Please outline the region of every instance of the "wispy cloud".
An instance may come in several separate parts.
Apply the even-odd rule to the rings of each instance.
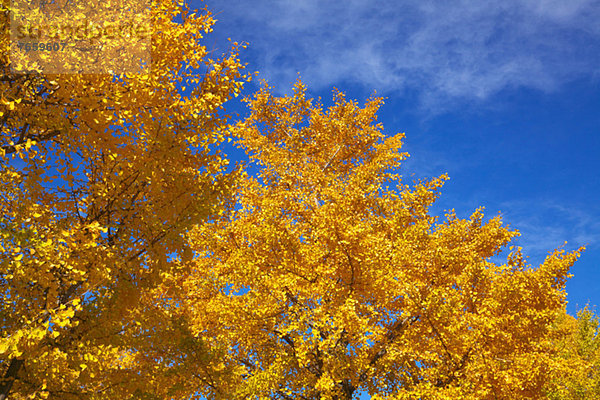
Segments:
[[[573,250],[581,246],[586,246],[591,250],[600,246],[600,221],[593,210],[585,210],[578,206],[573,204],[569,208],[554,201],[540,199],[533,201],[512,201],[500,203],[504,221],[510,224],[512,228],[519,229],[522,235],[517,241],[523,248],[525,252],[537,262],[541,262],[547,254],[567,242],[566,250]]]
[[[506,0],[502,2],[483,2],[475,0],[441,1],[390,0],[384,1],[350,0],[342,2],[330,0],[261,0],[240,3],[232,0],[221,0],[207,5],[217,12],[224,32],[233,24],[240,36],[233,39],[251,42],[251,52],[263,76],[278,87],[289,87],[299,73],[315,89],[351,82],[385,94],[407,90],[418,91],[422,107],[438,108],[448,100],[472,101],[486,98],[506,88],[525,87],[550,92],[574,78],[597,75],[600,57],[600,4],[594,0]]]

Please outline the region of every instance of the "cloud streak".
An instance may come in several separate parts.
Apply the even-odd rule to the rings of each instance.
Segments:
[[[223,31],[232,32],[228,26],[235,25],[235,31],[239,36],[232,39],[250,42],[250,52],[261,75],[278,87],[289,87],[299,73],[315,90],[346,83],[352,83],[387,94],[405,91],[417,91],[422,107],[438,108],[448,100],[484,100],[504,89],[525,87],[550,92],[573,79],[598,75],[600,62],[600,5],[595,0],[511,0],[490,3],[473,0],[451,1],[372,1],[260,0],[244,3],[222,0],[207,5],[216,12]]]
[[[568,207],[551,200],[537,200],[539,201],[522,202],[514,201],[504,202],[500,205],[505,222],[522,232],[522,236],[517,241],[524,249],[526,253],[534,258],[537,262],[541,262],[547,254],[567,242],[566,250],[574,250],[581,246],[587,246],[589,250],[597,248],[600,244],[598,233],[600,229],[600,223],[593,210],[584,210],[574,205]],[[535,208],[530,207],[535,203]]]

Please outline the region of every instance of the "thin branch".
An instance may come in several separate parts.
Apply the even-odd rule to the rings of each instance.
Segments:
[[[338,145],[338,147],[333,155],[326,164],[323,168],[321,172],[325,172],[327,169],[331,164],[333,160],[337,155],[341,149],[342,147],[342,145]]]

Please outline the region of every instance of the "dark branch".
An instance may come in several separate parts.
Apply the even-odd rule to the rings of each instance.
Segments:
[[[55,130],[51,131],[44,135],[35,136],[29,137],[31,138],[26,138],[22,131],[21,136],[17,143],[13,145],[6,145],[1,147],[5,155],[11,154],[16,152],[18,146],[26,142],[27,139],[31,139],[36,142],[40,142],[43,141],[48,140],[57,136],[62,132],[59,130]]]
[[[13,358],[10,363],[8,368],[4,376],[0,382],[0,400],[5,400],[7,399],[13,384],[16,379],[19,372],[24,362],[25,361],[21,359]]]

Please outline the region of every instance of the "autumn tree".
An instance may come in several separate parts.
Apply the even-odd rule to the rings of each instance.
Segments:
[[[18,11],[2,1],[0,129],[0,324],[0,399],[142,399],[234,398],[349,399],[366,390],[376,399],[539,398],[556,365],[557,332],[551,325],[563,311],[568,270],[579,254],[556,250],[537,268],[528,267],[519,249],[512,249],[504,264],[494,260],[518,233],[503,225],[499,216],[487,220],[479,208],[466,220],[449,211],[442,223],[428,212],[447,176],[409,185],[400,180],[402,135],[386,136],[375,118],[382,99],[371,99],[362,107],[337,92],[330,109],[307,97],[304,85],[297,83],[293,96],[275,97],[265,87],[249,100],[250,116],[231,127],[223,114],[223,104],[238,92],[245,80],[236,47],[219,59],[206,48],[202,39],[214,22],[209,12],[191,12],[177,1],[155,0],[140,12],[148,12],[151,40],[132,43],[136,49],[149,44],[150,58],[142,52],[128,58],[128,68],[140,61],[141,70],[114,72],[123,65],[99,56],[118,56],[133,38],[119,37],[80,49],[67,53],[28,55],[8,28],[11,13],[22,19],[34,15],[47,23],[83,21],[96,9],[130,12],[125,2],[105,2],[61,14],[62,2],[23,1]],[[260,173],[224,174],[227,161],[215,148],[226,136],[236,138]]]
[[[210,223],[196,226],[186,238],[196,257],[185,263],[188,273],[169,277],[164,284],[165,305],[188,326],[190,333],[207,348],[219,349],[223,356],[202,385],[206,397],[229,399],[351,399],[366,390],[374,399],[533,399],[542,397],[544,384],[552,374],[553,346],[551,324],[564,308],[567,272],[580,253],[556,250],[536,269],[526,264],[520,248],[511,248],[504,264],[495,258],[519,233],[502,224],[500,215],[487,220],[479,208],[465,219],[448,210],[444,222],[428,213],[446,179],[445,175],[410,185],[400,180],[400,163],[408,154],[401,152],[403,134],[385,136],[375,114],[383,100],[373,97],[362,107],[336,91],[333,105],[327,109],[307,95],[303,83],[297,83],[292,96],[276,97],[265,87],[249,100],[250,116],[231,131],[248,153],[256,175],[245,174],[238,188],[235,207]]]
[[[153,291],[165,276],[179,267],[175,260],[191,256],[182,235],[191,227],[217,213],[228,196],[231,176],[223,174],[227,161],[214,148],[222,141],[226,123],[222,104],[238,94],[245,79],[236,44],[222,56],[208,51],[203,38],[215,21],[207,10],[192,12],[179,1],[154,0],[141,10],[147,17],[149,64],[142,65],[140,70],[120,72],[112,57],[129,55],[122,46],[141,47],[134,37],[66,38],[70,46],[89,39],[94,46],[65,53],[50,49],[33,58],[10,31],[11,18],[57,18],[55,24],[92,20],[101,24],[112,23],[100,10],[128,10],[127,2],[76,2],[70,13],[58,12],[75,2],[2,1],[0,46],[0,384],[0,399],[54,398],[61,399],[132,398],[149,392],[166,399],[161,393],[174,390],[177,362],[163,363],[150,349],[189,341],[190,334],[173,319],[156,315],[154,306],[143,303],[147,293]],[[110,57],[98,51],[113,48]],[[93,69],[108,65],[109,71]]]
[[[588,306],[577,312],[577,316],[573,317],[565,313],[560,315],[553,327],[559,335],[556,339],[558,351],[555,358],[556,365],[554,369],[556,372],[549,383],[547,390],[548,399],[559,400],[593,399],[600,398],[600,323],[598,317]]]

